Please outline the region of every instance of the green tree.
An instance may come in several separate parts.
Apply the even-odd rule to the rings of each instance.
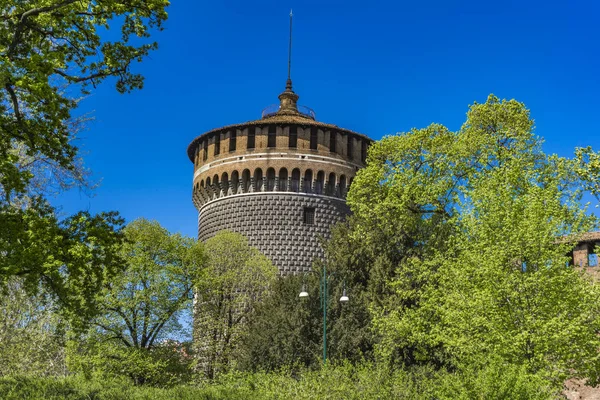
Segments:
[[[600,202],[600,153],[596,152],[589,146],[585,148],[575,148],[575,154],[576,166],[575,170],[577,174],[584,183],[585,185],[585,189],[589,192]]]
[[[26,145],[28,155],[33,156],[39,153],[67,169],[72,169],[77,150],[71,143],[70,117],[78,102],[69,96],[77,90],[87,92],[108,77],[115,77],[117,90],[122,93],[142,87],[143,77],[131,71],[132,62],[139,61],[158,45],[139,40],[149,38],[152,29],[161,29],[163,21],[167,18],[165,7],[169,4],[167,0],[91,0],[87,1],[69,0],[54,2],[39,0],[18,1],[2,0],[0,4],[2,23],[0,27],[0,149],[0,183],[6,197],[23,189],[31,175],[19,170],[16,156],[9,154],[16,142]],[[120,35],[115,40],[100,36],[100,30],[120,26]]]
[[[44,197],[55,191],[76,184],[85,184],[86,177],[73,141],[85,118],[72,116],[80,98],[107,78],[115,78],[117,90],[122,93],[142,87],[143,77],[132,70],[133,64],[142,60],[157,44],[147,40],[153,30],[160,30],[166,17],[167,0],[92,0],[88,1],[0,0],[0,149],[0,224],[2,231],[0,243],[0,278],[4,281],[16,275],[24,279],[26,289],[32,291],[41,287],[59,298],[59,304],[73,315],[86,316],[94,307],[95,296],[103,280],[117,271],[115,253],[120,241],[121,220],[112,212],[93,216],[84,211],[61,221]],[[120,27],[120,36],[112,37],[105,31],[109,28]],[[51,182],[44,178],[49,171],[53,177]],[[49,182],[58,186],[49,188]]]
[[[191,305],[194,277],[200,275],[204,267],[205,259],[202,244],[194,239],[170,233],[156,222],[138,219],[128,224],[124,231],[126,241],[120,253],[125,263],[123,272],[110,280],[102,292],[100,314],[91,321],[92,330],[81,339],[84,359],[89,357],[91,365],[74,354],[72,363],[80,369],[90,368],[105,372],[118,374],[125,372],[137,383],[171,383],[177,381],[185,370],[177,363],[190,363],[191,359],[185,359],[185,348],[174,346],[170,339],[185,340],[186,330],[180,321]]]
[[[66,325],[56,310],[56,306],[50,296],[41,292],[32,297],[24,288],[22,280],[14,276],[0,290],[0,313],[2,317],[0,325],[0,376],[17,375],[57,376],[66,375],[65,355],[64,349]]]
[[[597,226],[594,218],[587,215],[581,204],[582,191],[594,183],[576,168],[591,169],[584,159],[572,160],[542,153],[540,140],[533,132],[533,121],[524,105],[514,100],[506,101],[490,96],[485,103],[471,105],[465,124],[455,133],[437,124],[382,139],[369,148],[367,167],[357,174],[348,197],[355,219],[349,238],[357,246],[353,253],[372,263],[369,274],[374,326],[381,342],[377,349],[388,362],[405,366],[426,364],[453,369],[484,365],[487,355],[493,354],[505,363],[524,366],[529,373],[540,374],[558,386],[569,376],[595,377],[598,322],[597,289],[591,281],[572,268],[565,267],[568,253],[579,234]]]
[[[272,286],[270,291],[256,307],[242,340],[239,358],[242,369],[256,371],[267,370],[271,371],[286,368],[320,368],[323,362],[323,314],[320,298],[320,274],[323,267],[316,262],[313,274],[281,276]],[[329,361],[338,362],[346,360],[356,362],[371,358],[374,339],[370,327],[370,316],[364,292],[359,284],[354,284],[352,276],[330,260],[326,270],[336,273],[329,282],[327,313],[327,352]],[[344,305],[339,300],[342,293],[345,282],[350,301]],[[302,287],[310,294],[307,298],[298,298]]]
[[[319,366],[322,362],[322,313],[320,306],[318,289],[319,285],[317,279],[296,275],[280,276],[272,285],[269,292],[260,303],[256,305],[254,314],[249,318],[247,328],[243,333],[243,338],[240,342],[239,357],[239,367],[244,370],[255,371],[267,370],[272,371],[287,367],[312,367]],[[309,297],[303,300],[298,297],[303,284],[309,292]]]
[[[80,212],[60,222],[55,214],[54,209],[38,198],[34,198],[29,208],[0,207],[0,277],[5,284],[12,277],[21,277],[24,288],[34,295],[41,289],[54,296],[65,315],[79,326],[97,311],[97,303],[98,295],[105,281],[116,274],[122,266],[119,251],[123,235],[121,231],[123,220],[114,213],[103,213],[91,216],[88,212]]]
[[[205,242],[207,267],[196,280],[196,292],[194,316],[194,341],[197,347],[199,365],[205,377],[211,378],[235,365],[236,357],[243,331],[259,300],[262,299],[277,275],[277,269],[272,265],[271,261],[250,245],[243,235],[227,231],[221,231]]]

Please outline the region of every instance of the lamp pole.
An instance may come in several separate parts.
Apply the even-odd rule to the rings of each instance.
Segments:
[[[328,283],[329,279],[334,275],[332,273],[330,277],[327,276],[326,267],[324,263],[323,268],[323,272],[320,278],[320,295],[321,305],[323,312],[323,364],[326,364],[327,356],[327,307],[328,287]],[[348,302],[349,298],[346,293],[345,282],[344,282],[343,293],[339,300],[342,303]],[[308,293],[304,284],[301,293],[300,291],[299,297],[302,298],[308,297]]]
[[[327,323],[327,281],[326,270],[326,266],[324,263],[323,267],[322,286],[322,296],[323,322],[323,364],[326,365],[327,351],[326,337]]]

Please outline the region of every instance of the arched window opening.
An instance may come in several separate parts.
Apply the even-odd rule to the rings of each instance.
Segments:
[[[282,191],[287,191],[288,172],[286,168],[282,168],[279,172],[279,190]]]
[[[227,172],[224,172],[221,176],[221,182],[226,195],[229,185],[229,180]]]
[[[291,187],[291,191],[295,192],[299,192],[300,180],[300,170],[296,167],[292,172]]]
[[[239,182],[239,174],[237,170],[232,172],[231,182],[232,184],[232,190],[233,194],[237,194]]]
[[[331,196],[335,195],[336,177],[334,173],[330,173],[328,178],[327,185],[326,194],[330,196]]]
[[[209,178],[211,177],[207,178],[206,183],[207,188],[210,188],[211,184],[211,179]]]
[[[268,129],[268,141],[267,146],[268,148],[272,148],[276,147],[276,126],[274,125],[270,125]]]
[[[244,193],[248,193],[250,188],[251,179],[250,175],[250,171],[247,169],[245,169],[242,174],[242,188]]]
[[[267,185],[266,190],[269,191],[273,191],[275,188],[275,171],[273,168],[269,168],[267,171]]]
[[[347,182],[346,177],[345,175],[341,175],[340,178],[339,189],[340,193],[340,197],[345,197],[347,188],[346,189]]]
[[[311,192],[313,176],[312,170],[309,169],[305,171],[304,178],[304,182],[302,191],[306,193],[310,193]]]
[[[336,153],[336,146],[337,132],[332,130],[331,132],[330,130],[330,142],[329,146],[330,152],[335,153]]]
[[[219,183],[219,178],[217,174],[215,174],[213,178],[213,184],[218,187]]]
[[[204,187],[204,180],[201,180],[200,185],[203,189]]]
[[[310,134],[310,149],[313,150],[317,150],[318,146],[318,131],[316,127],[311,127]]]
[[[247,149],[254,149],[255,147],[255,128],[256,127],[252,126],[248,128],[247,147]]]
[[[317,174],[317,178],[315,184],[315,193],[317,194],[321,194],[323,193],[324,183],[324,176],[325,176],[323,171],[319,171]]]
[[[262,191],[263,185],[263,174],[262,169],[258,168],[254,171],[254,178],[256,191]]]
[[[290,126],[289,129],[289,147],[292,148],[297,148],[297,127],[295,126]]]
[[[200,186],[199,187],[199,183],[196,183],[195,187],[195,191],[198,191]]]
[[[205,161],[207,160],[208,150],[208,139],[205,139],[203,142],[203,161]]]

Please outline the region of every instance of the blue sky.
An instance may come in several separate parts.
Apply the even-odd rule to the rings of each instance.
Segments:
[[[592,1],[418,1],[266,1],[260,0],[176,1],[170,7],[166,29],[155,36],[160,48],[134,69],[146,77],[144,90],[121,96],[108,81],[82,103],[79,113],[92,112],[95,119],[79,141],[87,164],[100,184],[91,197],[75,189],[54,200],[67,214],[83,209],[92,211],[117,210],[129,221],[139,217],[155,219],[172,231],[195,237],[198,217],[191,201],[193,166],[186,156],[186,147],[194,137],[212,128],[259,118],[262,108],[277,102],[277,96],[284,88],[287,71],[288,15],[291,7],[294,11],[294,34],[292,78],[301,103],[314,109],[318,120],[364,133],[373,139],[437,122],[457,130],[464,120],[469,103],[484,101],[489,93],[522,101],[529,107],[536,122],[536,133],[546,139],[545,151],[570,156],[576,146],[590,145],[600,150],[600,128],[597,120],[600,107],[600,37],[597,20],[600,15],[600,3]]]

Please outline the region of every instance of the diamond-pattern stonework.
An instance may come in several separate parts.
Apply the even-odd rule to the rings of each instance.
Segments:
[[[200,209],[198,235],[200,241],[205,241],[221,230],[230,230],[245,235],[251,244],[272,260],[282,274],[296,273],[309,271],[314,259],[323,257],[323,251],[320,245],[320,238],[329,239],[331,226],[343,220],[350,212],[344,200],[325,196],[290,193],[274,194],[269,192],[226,197],[208,203]],[[315,208],[314,225],[304,225],[303,214],[305,206]]]

